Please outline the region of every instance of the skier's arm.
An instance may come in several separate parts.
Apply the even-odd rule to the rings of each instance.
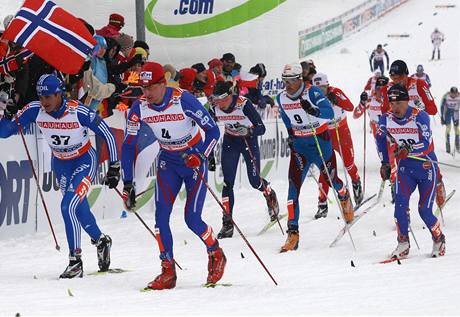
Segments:
[[[389,161],[388,151],[387,144],[387,136],[386,119],[387,115],[383,114],[380,118],[378,125],[379,126],[376,135],[376,140],[378,151],[379,156],[382,163],[388,163]]]
[[[309,97],[313,104],[315,106],[319,109],[319,113],[317,117],[324,119],[333,119],[334,115],[334,112],[331,104],[328,99],[324,96],[322,92],[318,87],[312,86],[309,90]]]
[[[220,131],[217,125],[209,113],[199,101],[194,96],[187,92],[183,92],[181,98],[181,103],[185,114],[191,118],[202,128],[205,133],[205,138],[204,142],[195,149],[200,153],[207,157],[209,156],[217,142],[220,136]]]
[[[431,82],[430,78],[428,74],[426,74],[426,81],[429,87],[430,89],[432,85]]]
[[[136,146],[138,139],[140,127],[140,107],[139,109],[140,102],[136,101],[132,106],[128,114],[124,141],[122,147],[122,152],[121,165],[123,173],[123,180],[125,184],[132,183],[135,158],[135,154]]]
[[[373,67],[372,62],[375,55],[375,51],[373,51],[370,56],[369,60],[371,72],[373,71]]]
[[[14,134],[18,133],[19,129],[18,124],[19,123],[22,128],[27,128],[28,125],[36,120],[38,113],[40,109],[40,102],[32,102],[28,104],[21,110],[10,120],[3,116],[0,122],[0,138],[7,138]],[[16,118],[18,120],[17,124]]]
[[[118,157],[117,148],[116,144],[115,139],[110,129],[106,122],[96,113],[91,109],[81,104],[77,108],[77,115],[80,122],[83,126],[87,127],[96,133],[96,134],[105,139],[109,153],[110,163],[114,163],[118,161]]]
[[[422,101],[425,106],[425,111],[430,115],[435,115],[437,112],[437,107],[432,96],[427,83],[425,82],[427,81],[419,80],[417,82],[417,91],[422,100]]]
[[[410,153],[411,154],[419,155],[423,153],[426,155],[428,152],[432,143],[432,132],[430,126],[430,118],[426,112],[421,111],[416,118],[416,123],[419,133],[419,142],[412,144],[412,149]]]
[[[338,102],[338,106],[345,110],[346,111],[353,111],[354,107],[353,103],[350,100],[344,93],[341,89],[334,87],[332,91],[335,95]]]
[[[281,116],[281,118],[283,122],[286,127],[288,133],[291,137],[293,135],[291,123],[289,119],[281,105],[280,98],[281,94],[278,94],[276,98],[276,102],[278,105],[279,112]]]
[[[266,130],[265,126],[262,121],[260,115],[254,107],[254,106],[249,99],[247,101],[243,108],[243,113],[246,115],[253,125],[252,134],[255,136],[263,135],[264,134]]]

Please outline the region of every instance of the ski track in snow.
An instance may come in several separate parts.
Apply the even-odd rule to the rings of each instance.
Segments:
[[[66,242],[62,224],[58,225],[57,233],[63,252],[54,252],[52,238],[48,232],[0,242],[0,315],[11,315],[18,312],[24,315],[85,315],[89,314],[118,315],[160,315],[262,314],[267,315],[296,314],[335,315],[382,314],[389,315],[428,314],[435,315],[458,314],[460,289],[458,266],[460,259],[460,218],[455,207],[460,201],[460,195],[455,195],[445,209],[447,253],[444,258],[434,259],[428,258],[432,245],[431,237],[417,213],[418,192],[414,193],[411,200],[411,224],[422,250],[418,251],[413,240],[410,258],[400,263],[379,264],[397,245],[389,187],[385,191],[382,204],[365,216],[351,230],[357,249],[353,250],[347,234],[333,249],[328,247],[343,224],[337,217],[339,213],[336,202],[329,206],[329,217],[305,224],[316,212],[317,189],[313,180],[306,178],[301,195],[300,241],[298,251],[282,254],[277,253],[285,239],[276,225],[262,236],[256,236],[268,219],[263,195],[246,188],[236,188],[235,220],[279,283],[274,285],[236,232],[233,238],[220,241],[228,260],[222,283],[232,283],[233,287],[203,288],[199,286],[206,281],[207,254],[201,242],[186,226],[183,219],[183,202],[177,202],[171,220],[175,246],[175,257],[184,270],[177,269],[177,287],[173,290],[143,293],[138,292],[161,271],[157,244],[132,214],[128,218],[99,221],[100,228],[113,238],[112,265],[133,271],[103,276],[86,276],[82,279],[64,280],[56,279],[67,265]],[[370,75],[366,53],[380,43],[385,44],[391,59],[405,59],[412,74],[417,64],[423,64],[433,83],[432,91],[437,100],[453,85],[458,85],[459,57],[458,9],[433,9],[440,1],[417,1],[413,0],[363,30],[327,49],[311,56],[320,70],[328,74],[331,84],[340,87],[357,103],[362,88]],[[368,194],[377,192],[380,182],[378,170],[379,164],[372,137],[368,135],[366,190]],[[438,160],[460,165],[460,161],[444,153],[444,128],[437,117],[432,123]],[[356,161],[362,178],[362,119],[354,121],[349,113],[348,120],[354,138]],[[431,44],[429,37],[435,26],[445,33],[446,39],[442,46],[442,61],[430,62]],[[208,193],[203,215],[217,234],[221,224],[219,207]],[[83,234],[83,257],[85,273],[97,271],[96,250]],[[441,166],[447,193],[455,187],[459,170]],[[277,192],[283,213],[286,207],[287,181],[276,181],[271,184]],[[140,214],[153,228],[153,213],[145,208]],[[408,39],[389,39],[387,33],[407,33],[411,35]],[[340,54],[341,48],[348,48],[349,54]],[[341,160],[338,171],[342,175]],[[286,230],[286,221],[281,223]]]

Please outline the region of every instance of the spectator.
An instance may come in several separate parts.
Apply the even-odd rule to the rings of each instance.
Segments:
[[[149,48],[148,44],[144,41],[138,40],[136,40],[133,45],[133,48],[143,48],[147,53],[147,61],[150,54]]]
[[[195,79],[196,75],[196,70],[192,68],[185,68],[180,70],[180,74],[181,76],[179,80],[179,86],[180,88],[188,91],[192,93],[193,89],[192,85]]]
[[[124,25],[124,17],[121,15],[116,13],[112,13],[109,18],[109,24],[100,29],[96,31],[96,34],[101,36],[108,37],[117,37],[121,34],[120,32]]]
[[[128,59],[129,53],[130,53],[134,43],[133,40],[132,36],[129,35],[121,32],[119,36],[115,38],[120,45],[120,51],[117,57],[120,62],[126,62]]]
[[[216,81],[224,81],[224,77],[222,76],[223,68],[223,63],[219,59],[215,58],[208,62],[209,70],[211,70],[213,74],[213,76],[212,76],[215,80]]]
[[[313,60],[309,59],[309,60],[301,62],[302,69],[303,71],[302,73],[303,81],[309,84],[312,84],[312,80],[313,76],[317,73],[315,64],[314,64]]]
[[[231,53],[226,53],[222,56],[221,61],[223,65],[222,75],[225,81],[233,81],[234,77],[232,73],[235,65],[235,56]]]

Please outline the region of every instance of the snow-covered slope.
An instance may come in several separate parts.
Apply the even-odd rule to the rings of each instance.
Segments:
[[[317,189],[313,180],[309,178],[304,183],[301,201],[300,245],[298,251],[285,254],[277,253],[285,238],[276,226],[260,237],[257,233],[267,220],[263,197],[254,191],[244,188],[236,189],[235,220],[257,251],[278,282],[279,286],[274,286],[238,235],[220,242],[229,260],[223,282],[233,283],[227,288],[206,289],[199,287],[206,279],[207,256],[203,245],[187,228],[183,220],[183,204],[175,206],[171,221],[175,240],[175,258],[185,270],[179,271],[176,290],[144,293],[138,291],[161,270],[156,243],[135,217],[103,221],[100,226],[113,237],[112,266],[124,268],[131,272],[64,281],[56,279],[67,264],[66,254],[53,251],[52,239],[49,234],[40,234],[19,239],[0,241],[0,315],[11,315],[18,312],[24,315],[72,315],[89,314],[122,315],[130,314],[157,315],[179,314],[184,315],[212,315],[249,314],[282,315],[292,314],[339,315],[383,314],[390,315],[423,314],[436,315],[459,314],[460,279],[457,266],[460,259],[460,217],[457,212],[460,195],[456,195],[445,209],[447,256],[439,259],[428,258],[432,244],[430,236],[417,214],[417,192],[411,200],[412,227],[422,250],[412,246],[411,258],[401,264],[375,264],[394,249],[396,242],[389,189],[385,190],[384,203],[363,218],[351,230],[358,251],[353,250],[347,235],[334,249],[327,247],[342,226],[336,202],[330,206],[329,218],[308,223],[316,210]],[[391,60],[401,58],[407,61],[412,72],[420,62],[432,78],[434,95],[438,98],[453,85],[458,85],[459,9],[435,9],[434,5],[444,2],[412,0],[361,32],[330,48],[311,56],[320,70],[328,74],[331,84],[341,87],[355,101],[370,74],[367,53],[378,43],[386,44]],[[377,191],[380,181],[378,173],[379,164],[371,136],[367,135],[366,193],[371,194]],[[430,34],[436,26],[447,35],[442,47],[442,61],[428,62],[431,52]],[[355,142],[356,160],[361,172],[363,156],[362,120],[355,121],[349,115],[349,122]],[[459,158],[454,159],[443,151],[444,132],[437,118],[433,123],[438,160],[460,165]],[[208,194],[203,217],[218,231],[220,227],[220,212],[218,206]],[[84,238],[83,248],[86,273],[97,271],[95,248]],[[448,191],[456,187],[459,170],[443,167],[444,180]],[[284,210],[287,194],[287,181],[272,183]],[[398,39],[386,38],[388,33],[410,33],[410,38]],[[65,250],[64,228],[60,228],[57,235]],[[153,224],[153,214],[145,211],[142,215],[149,224]],[[350,52],[341,55],[344,47]]]

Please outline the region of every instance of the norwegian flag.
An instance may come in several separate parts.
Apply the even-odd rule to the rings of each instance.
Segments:
[[[78,73],[87,56],[92,52],[96,42],[90,33],[81,21],[52,2],[47,0],[26,0],[4,33],[2,37],[21,45],[30,50],[61,72],[68,74],[74,74]]]
[[[17,54],[8,54],[7,56],[1,57],[0,58],[0,73],[2,73],[8,75],[13,76],[12,72],[13,72],[19,68],[18,62],[16,61],[20,60],[25,61],[33,55],[33,54],[34,53],[29,50],[25,49],[21,49]]]

